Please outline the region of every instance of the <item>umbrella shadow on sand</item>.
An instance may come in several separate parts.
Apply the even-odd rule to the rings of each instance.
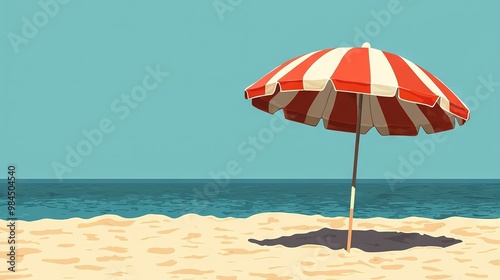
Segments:
[[[416,247],[429,246],[434,246],[444,248],[462,242],[461,240],[450,238],[444,236],[434,237],[417,233],[391,232],[380,232],[373,230],[362,231],[360,230],[353,230],[352,235],[352,248],[357,248],[366,252],[378,252],[397,251],[404,250]],[[316,231],[288,236],[283,236],[273,239],[266,239],[261,241],[253,239],[247,241],[263,246],[282,245],[286,247],[298,247],[304,245],[323,245],[333,250],[346,249],[347,230],[341,230],[324,228]]]

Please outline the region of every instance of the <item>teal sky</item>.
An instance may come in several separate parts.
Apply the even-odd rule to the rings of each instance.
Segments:
[[[316,50],[346,45],[356,46],[368,40],[372,47],[398,54],[427,69],[448,85],[471,108],[471,120],[463,126],[431,137],[422,131],[418,137],[382,137],[374,130],[361,137],[358,178],[500,178],[500,129],[498,109],[500,102],[500,17],[500,1],[488,1],[261,1],[254,0],[186,1],[111,1],[12,1],[0,0],[0,166],[6,173],[8,164],[16,165],[18,178],[210,178],[212,173],[228,170],[231,178],[351,178],[355,135],[282,121],[282,112],[277,112],[277,118],[259,111],[243,98],[244,89],[272,69],[290,58]],[[94,137],[93,143],[87,140],[84,129]],[[73,153],[84,153],[79,160]]]

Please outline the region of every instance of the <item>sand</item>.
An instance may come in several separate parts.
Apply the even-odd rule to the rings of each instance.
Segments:
[[[235,218],[220,218],[190,214],[175,219],[160,215],[148,215],[128,220],[115,215],[105,215],[89,219],[74,218],[66,220],[43,219],[31,222],[17,221],[17,264],[15,273],[7,271],[7,222],[2,221],[0,247],[2,265],[0,279],[78,279],[105,280],[120,279],[124,280],[141,279],[200,279],[233,280],[259,279],[263,280],[302,279],[500,279],[500,219],[475,219],[454,217],[440,220],[413,217],[404,219],[387,219],[383,218],[355,219],[354,226],[355,230],[398,231],[405,233],[419,233],[435,237],[444,236],[462,241],[445,248],[434,246],[415,247],[399,251],[366,252],[354,247],[349,254],[343,249],[334,250],[325,246],[308,244],[292,248],[281,245],[265,246],[254,243],[248,240],[275,240],[280,237],[315,232],[324,228],[337,229],[346,229],[347,218],[332,218],[282,213],[263,213],[245,219]]]

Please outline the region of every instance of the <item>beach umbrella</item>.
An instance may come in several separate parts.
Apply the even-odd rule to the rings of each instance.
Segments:
[[[367,42],[360,47],[345,47],[320,50],[296,57],[278,66],[245,90],[245,98],[250,99],[254,107],[271,114],[283,108],[284,116],[288,120],[316,126],[322,118],[325,129],[356,133],[354,155],[348,233],[346,250],[350,251],[351,245],[355,195],[358,152],[360,134],[366,134],[373,126],[382,135],[398,135],[417,136],[421,126],[427,134],[453,129],[456,123],[463,125],[469,118],[469,110],[461,100],[442,82],[426,70],[401,56],[373,48]]]

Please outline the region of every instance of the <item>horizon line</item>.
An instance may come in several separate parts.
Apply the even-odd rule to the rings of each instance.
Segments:
[[[72,178],[68,179],[46,178],[16,178],[16,181],[52,181],[56,182],[79,181],[198,181],[196,182],[205,181],[207,182],[212,181],[217,181],[224,180],[224,178]],[[228,181],[281,181],[285,182],[296,181],[323,181],[327,182],[338,181],[352,181],[352,178],[332,178],[328,179],[324,178],[261,178],[229,178]],[[391,181],[398,183],[413,181],[472,181],[477,182],[477,181],[500,182],[500,178],[488,178],[486,179],[478,178],[413,178],[411,179],[395,179]],[[383,181],[387,182],[391,180],[380,178],[360,178],[355,181]],[[9,180],[3,177],[0,182],[6,182]]]

